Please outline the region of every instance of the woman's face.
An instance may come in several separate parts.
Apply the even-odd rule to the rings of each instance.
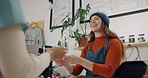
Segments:
[[[100,32],[100,31],[102,24],[102,19],[98,16],[95,15],[91,17],[90,21],[90,25],[91,31],[96,32]]]

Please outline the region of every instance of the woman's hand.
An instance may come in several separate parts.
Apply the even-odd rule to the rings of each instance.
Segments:
[[[67,55],[66,57],[65,55],[65,60],[69,61],[68,62],[68,63],[73,64],[79,64],[84,67],[90,70],[91,72],[93,68],[93,62],[90,61],[84,58],[78,56],[72,55]],[[68,71],[74,71],[72,69]]]
[[[66,61],[71,64],[80,64],[82,58],[78,56],[74,55],[68,55],[66,56],[65,57],[65,61]]]
[[[59,60],[55,61],[56,65],[59,66],[64,66],[65,65],[65,61],[63,60]]]
[[[73,68],[68,61],[70,61],[67,57],[66,55],[63,59],[55,61],[58,67],[59,66],[63,66],[67,69],[69,73],[72,73],[73,72]]]

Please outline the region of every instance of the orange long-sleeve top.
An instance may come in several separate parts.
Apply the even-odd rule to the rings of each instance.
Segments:
[[[101,76],[103,76],[109,78],[114,73],[115,69],[117,69],[119,67],[120,63],[120,59],[122,55],[122,47],[121,43],[118,39],[114,38],[112,39],[110,39],[108,45],[108,51],[106,57],[105,64],[103,64],[93,63],[93,69],[90,71]],[[103,36],[95,38],[95,42],[94,40],[93,44],[91,48],[91,51],[95,52],[105,45],[106,37]],[[75,65],[77,66],[73,66],[73,71],[74,72],[70,73],[76,76],[79,75],[82,71],[83,70],[83,66],[82,66],[78,64]],[[87,43],[82,51],[81,56],[79,57],[85,58],[87,51],[87,50],[90,45],[90,43]]]

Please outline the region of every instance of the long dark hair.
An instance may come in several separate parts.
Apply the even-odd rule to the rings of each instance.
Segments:
[[[124,61],[125,59],[125,54],[122,42],[121,42],[118,37],[118,35],[109,29],[104,22],[103,20],[102,23],[101,29],[100,29],[103,35],[104,36],[108,38],[109,39],[115,38],[118,39],[120,42],[122,47],[122,55],[121,60]],[[95,35],[93,31],[91,31],[89,35],[89,39],[88,42],[93,42],[95,39]]]

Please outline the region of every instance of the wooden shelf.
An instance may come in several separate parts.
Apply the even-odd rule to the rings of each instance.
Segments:
[[[123,44],[124,48],[136,46],[148,46],[148,41],[144,41],[146,42],[141,42],[129,43],[125,43]],[[81,50],[85,47],[79,47],[77,48],[74,49]]]
[[[122,45],[126,48],[127,47],[140,46],[148,46],[148,41],[144,42],[140,42],[130,43],[125,43]]]

